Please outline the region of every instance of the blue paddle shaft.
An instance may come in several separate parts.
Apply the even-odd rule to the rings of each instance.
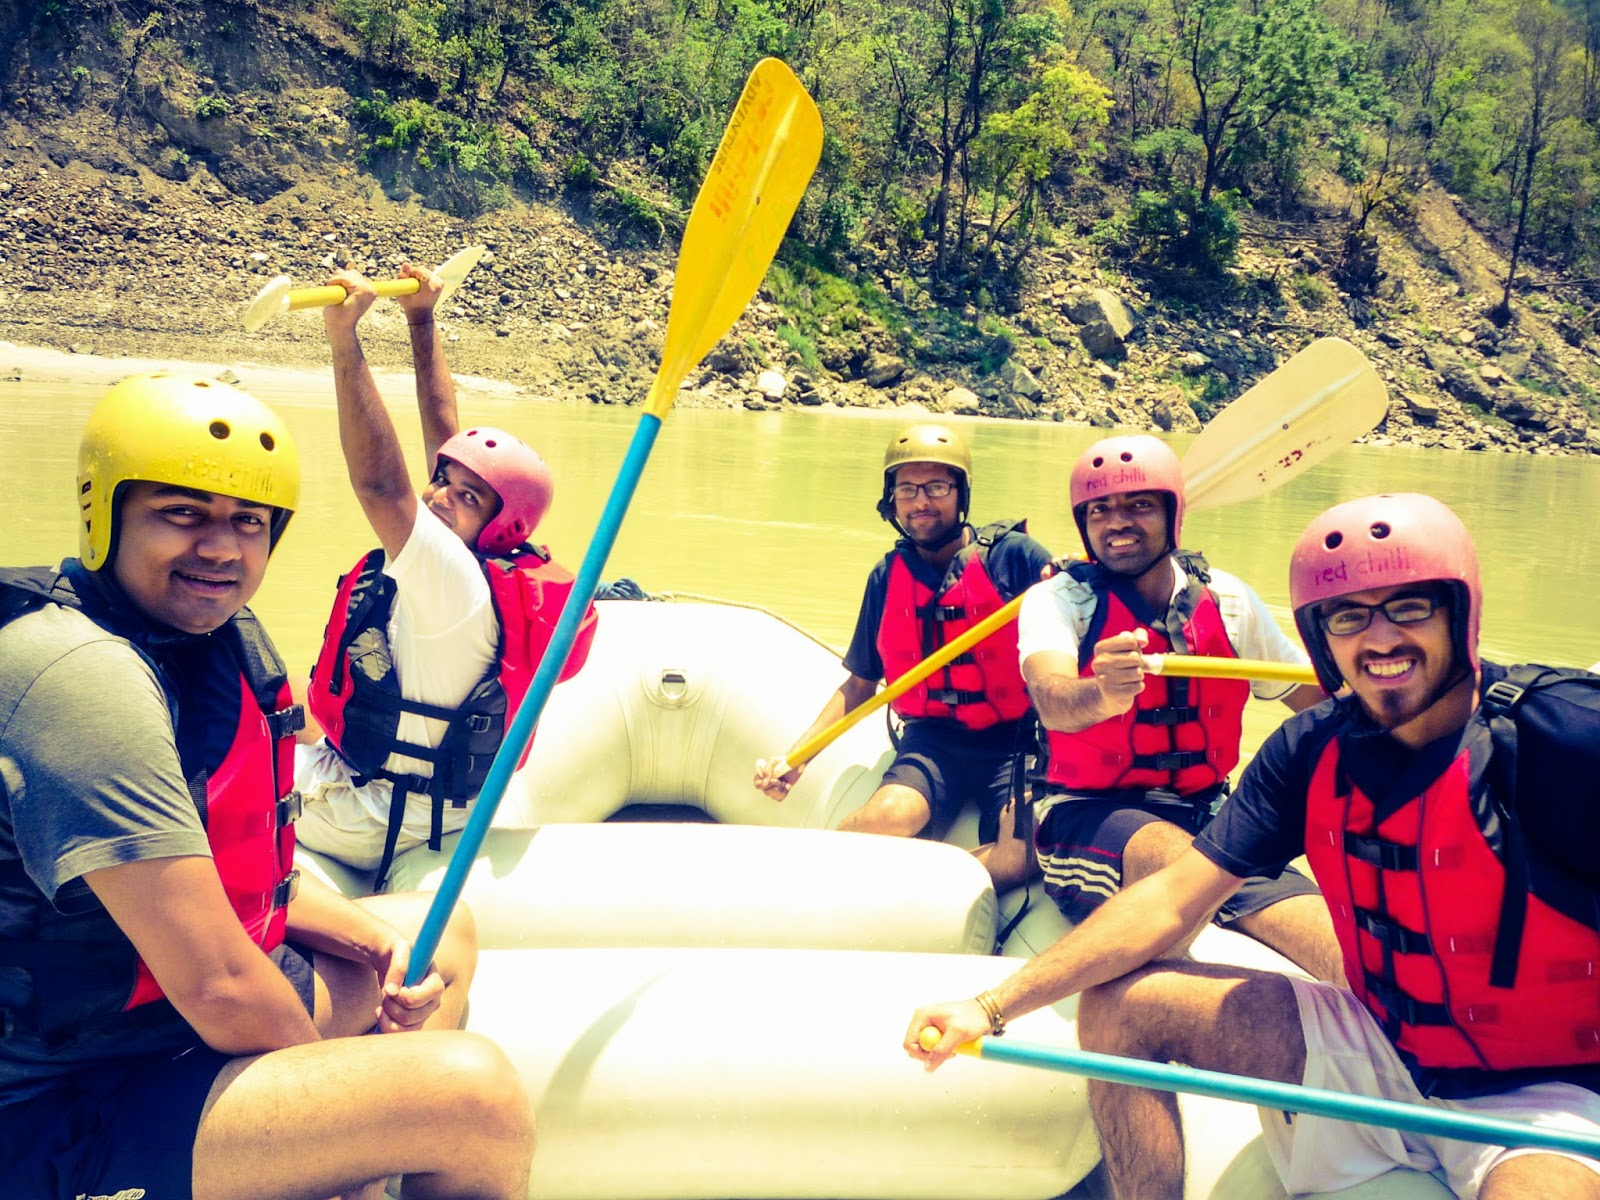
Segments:
[[[1057,1070],[1103,1081],[1250,1103],[1264,1107],[1497,1146],[1539,1148],[1600,1157],[1600,1136],[1531,1125],[1523,1122],[1192,1068],[1091,1052],[985,1038],[978,1043],[978,1055],[987,1060]]]
[[[409,987],[425,977],[446,925],[510,781],[573,648],[580,627],[662,425],[661,418],[646,412],[641,418],[557,624],[537,670],[492,763],[413,946],[406,981]]]

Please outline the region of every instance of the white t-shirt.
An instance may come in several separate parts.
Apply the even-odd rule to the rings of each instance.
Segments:
[[[482,566],[469,547],[420,502],[414,526],[399,554],[385,564],[384,571],[397,585],[388,634],[401,693],[407,699],[444,707],[459,706],[497,658],[499,626]],[[359,789],[351,784],[354,774],[325,741],[297,748],[296,783],[308,805],[297,832],[306,845],[360,865],[376,865],[387,824],[392,786],[387,780],[372,780]],[[431,798],[425,795],[408,796],[400,849],[427,840],[431,825]],[[402,713],[397,731],[401,740],[436,747],[447,729],[444,722]],[[393,773],[432,776],[431,764],[394,753],[384,764]],[[445,806],[443,827],[446,833],[464,826],[468,809]],[[355,851],[371,842],[370,864],[353,861],[370,857]],[[315,810],[325,800],[331,808]]]
[[[1086,636],[1098,603],[1091,587],[1062,572],[1029,588],[1018,616],[1020,662],[1037,652],[1051,651],[1077,658],[1081,641]],[[1224,571],[1210,567],[1210,589],[1215,596],[1228,639],[1238,657],[1304,665],[1310,662],[1302,647],[1284,634],[1259,596],[1243,581]],[[1277,700],[1289,694],[1298,685],[1267,681],[1252,681],[1252,694],[1263,700]],[[1189,584],[1186,574],[1175,561],[1173,599]]]

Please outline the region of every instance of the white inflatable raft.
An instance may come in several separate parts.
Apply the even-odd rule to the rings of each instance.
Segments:
[[[843,677],[834,653],[772,614],[722,603],[602,602],[598,633],[585,670],[553,692],[527,765],[516,777],[465,888],[484,945],[468,1023],[504,1047],[530,1086],[540,1130],[529,1195],[556,1200],[714,1200],[721,1197],[887,1200],[1037,1200],[1094,1194],[1084,1180],[1099,1158],[1081,1078],[962,1059],[930,1077],[899,1048],[906,1024],[918,1004],[974,994],[1011,973],[1017,960],[990,956],[998,908],[985,871],[955,846],[829,831],[872,793],[891,753],[884,723],[869,719],[821,753],[781,805],[750,787],[754,759],[784,749]],[[1188,1197],[1282,1198],[1260,1151],[1255,1112],[1237,1105],[1184,1098],[1190,1156]],[[1033,909],[1007,942],[1008,954],[1032,954],[1065,928],[1053,906],[1035,892]],[[1016,1021],[1016,1038],[1075,1046],[1074,1000]],[[396,860],[395,888],[435,888],[454,838],[441,855],[418,849]],[[1199,946],[1222,961],[1289,966],[1246,938],[1208,930]],[[637,805],[685,807],[722,824],[602,823]],[[309,865],[349,892],[363,891],[368,880],[308,854]],[[1391,1189],[1349,1192],[1367,1198],[1421,1195]]]

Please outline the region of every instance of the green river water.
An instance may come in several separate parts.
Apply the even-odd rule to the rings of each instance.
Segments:
[[[874,512],[883,446],[905,413],[811,410],[760,413],[689,409],[670,415],[603,576],[631,575],[650,591],[687,592],[734,599],[770,608],[838,648],[848,640],[866,574],[893,537]],[[1358,446],[1261,499],[1191,515],[1183,542],[1253,584],[1289,630],[1286,568],[1293,542],[1312,516],[1338,500],[1381,490],[1426,490],[1455,507],[1474,533],[1483,562],[1486,603],[1484,650],[1491,658],[1586,666],[1600,657],[1591,590],[1600,574],[1600,461]],[[255,605],[292,668],[309,669],[337,578],[373,541],[344,476],[330,385],[306,394],[256,390],[284,414],[296,437],[304,469],[303,499]],[[73,479],[77,433],[102,388],[0,383],[0,481],[4,484],[3,564],[51,563],[76,550]],[[530,402],[471,393],[462,398],[462,420],[506,426],[540,449],[556,474],[556,500],[540,536],[575,571],[638,419],[637,410]],[[1026,516],[1035,535],[1057,554],[1079,549],[1066,503],[1066,471],[1074,456],[1100,432],[1045,423],[969,421],[964,426],[974,444],[974,520]],[[387,393],[420,483],[423,477],[420,441],[409,387]]]

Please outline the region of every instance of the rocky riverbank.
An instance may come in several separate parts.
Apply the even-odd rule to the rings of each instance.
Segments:
[[[683,403],[768,409],[785,405],[918,406],[927,410],[1170,430],[1187,430],[1318,334],[1346,336],[1370,356],[1391,387],[1391,416],[1375,437],[1431,447],[1600,454],[1594,355],[1532,309],[1504,329],[1485,319],[1491,291],[1464,261],[1444,277],[1426,265],[1427,220],[1407,234],[1380,233],[1387,275],[1370,298],[1342,294],[1318,257],[1324,231],[1312,226],[1259,229],[1242,256],[1241,275],[1265,284],[1216,302],[1173,303],[1160,284],[1063,246],[1040,258],[1019,310],[1000,320],[969,309],[953,316],[928,299],[924,280],[866,258],[845,270],[883,290],[911,319],[897,334],[871,318],[820,329],[810,363],[781,331],[794,317],[766,291],[687,382]],[[83,353],[312,367],[326,362],[317,314],[292,314],[251,335],[239,323],[243,304],[274,276],[288,273],[299,286],[320,283],[331,268],[345,264],[384,277],[406,256],[434,264],[467,243],[484,243],[490,252],[441,314],[455,369],[512,384],[528,396],[569,402],[625,404],[642,400],[660,353],[674,281],[673,250],[610,247],[563,206],[529,206],[465,221],[386,196],[352,177],[294,185],[259,203],[243,198],[199,168],[178,181],[53,140],[37,144],[23,127],[0,123],[7,149],[0,152],[0,340]],[[404,368],[407,347],[396,309],[384,305],[370,318],[369,353],[379,366]]]

